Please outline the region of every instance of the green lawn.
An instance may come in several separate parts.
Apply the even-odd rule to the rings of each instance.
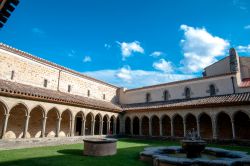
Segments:
[[[82,156],[82,151],[83,145],[81,144],[66,145],[50,147],[44,147],[24,149],[3,151],[0,151],[0,165],[3,166],[47,166],[80,166],[141,166],[147,166],[147,164],[139,160],[139,152],[143,150],[145,147],[150,146],[177,145],[177,142],[163,141],[153,141],[149,140],[147,141],[143,140],[125,139],[120,139],[118,143],[118,152],[116,155],[107,157],[90,157]],[[247,151],[250,154],[250,147],[226,146],[219,146],[228,149]]]

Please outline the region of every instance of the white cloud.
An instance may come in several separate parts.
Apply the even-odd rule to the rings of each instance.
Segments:
[[[165,73],[169,73],[173,72],[173,67],[171,62],[169,61],[164,60],[166,59],[161,59],[158,61],[153,63],[153,67],[158,70],[163,71]]]
[[[135,52],[143,54],[144,53],[144,49],[141,47],[140,42],[136,41],[130,43],[122,42],[123,43],[117,42],[119,45],[121,49],[122,55],[122,60],[124,60],[132,55],[132,53],[137,53]]]
[[[75,55],[76,51],[75,50],[71,50],[68,54],[69,57],[73,57]]]
[[[90,56],[85,56],[83,60],[83,62],[87,63],[85,62],[91,62],[92,60]]]
[[[246,29],[250,29],[250,25],[247,25],[243,28]]]
[[[225,54],[225,50],[227,49],[229,45],[228,41],[216,36],[214,36],[208,32],[205,28],[196,28],[185,25],[180,25],[180,29],[184,31],[184,39],[181,40],[181,46],[184,54],[184,58],[181,62],[181,64],[185,67],[181,67],[182,71],[189,72],[199,72],[205,67],[215,62],[219,56],[223,56]]]
[[[185,74],[175,74],[165,73],[156,71],[136,70],[132,70],[129,66],[125,66],[119,69],[110,70],[106,70],[92,71],[82,73],[93,77],[110,83],[119,86],[129,88],[133,88],[152,85],[169,82],[193,78],[195,77],[195,75]]]
[[[104,46],[106,49],[110,49],[111,47],[111,45],[106,43],[105,42]]]
[[[40,37],[44,37],[45,35],[45,31],[42,30],[42,29],[35,27],[31,29],[31,32],[35,35],[39,36]]]
[[[246,53],[250,53],[250,44],[246,46],[241,46],[241,45],[236,48],[238,52]]]
[[[158,57],[164,54],[163,52],[159,51],[155,51],[151,53],[150,56],[157,57]]]

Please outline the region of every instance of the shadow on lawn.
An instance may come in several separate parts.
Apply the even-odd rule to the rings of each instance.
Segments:
[[[118,153],[117,154],[113,156],[99,157],[94,157],[84,156],[82,155],[83,151],[80,149],[58,149],[51,153],[54,156],[42,157],[32,158],[28,158],[29,156],[26,158],[18,160],[8,161],[4,162],[0,162],[0,166],[149,166],[149,165],[139,160],[139,152],[143,150],[145,148],[143,147],[132,147],[128,148],[118,149]]]

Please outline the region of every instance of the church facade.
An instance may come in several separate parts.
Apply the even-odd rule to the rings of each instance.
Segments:
[[[121,88],[87,76],[67,68],[58,65],[11,47],[4,44],[0,44],[0,138],[3,139],[59,137],[67,137],[97,135],[119,135],[138,136],[179,138],[183,137],[191,130],[197,130],[198,135],[205,139],[240,140],[250,140],[250,133],[248,132],[250,128],[250,58],[246,57],[239,57],[237,53],[234,49],[230,49],[229,56],[205,68],[203,73],[203,77],[180,81],[156,85],[132,89]]]

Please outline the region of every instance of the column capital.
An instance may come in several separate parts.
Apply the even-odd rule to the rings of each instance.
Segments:
[[[59,121],[63,120],[62,119],[61,117],[56,119]]]
[[[32,117],[29,115],[24,116],[27,118],[28,118]]]
[[[49,117],[46,116],[44,117],[43,118],[43,119],[47,119]]]
[[[11,115],[9,114],[4,114],[5,117],[9,117]]]

